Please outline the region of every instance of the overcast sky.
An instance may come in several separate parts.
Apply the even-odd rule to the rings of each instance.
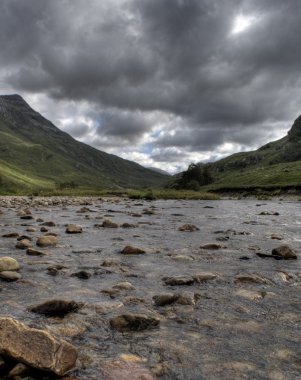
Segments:
[[[0,0],[0,86],[2,94],[19,93],[37,110],[59,127],[74,137],[99,149],[137,162],[145,166],[154,166],[173,172],[183,169],[191,162],[214,160],[238,151],[254,149],[285,134],[301,111],[301,0]]]

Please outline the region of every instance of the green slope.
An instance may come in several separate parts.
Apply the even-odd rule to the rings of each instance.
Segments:
[[[0,163],[0,176],[8,188],[11,182],[18,187],[54,187],[58,184],[74,183],[78,186],[93,188],[106,187],[156,187],[164,183],[168,177],[164,175],[145,168],[133,162],[97,150],[87,145],[77,141],[57,128],[50,122],[36,112],[18,95],[0,96]]]

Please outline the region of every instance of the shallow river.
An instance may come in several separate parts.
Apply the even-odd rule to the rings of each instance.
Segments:
[[[33,247],[37,237],[41,235],[39,218],[57,224],[47,229],[58,234],[59,245],[47,249],[48,256],[39,257],[27,256],[25,250],[15,249],[16,239],[1,237],[0,256],[10,256],[18,260],[21,266],[22,279],[16,282],[0,282],[0,315],[10,315],[32,326],[44,328],[69,341],[79,349],[78,367],[72,374],[79,379],[189,379],[193,380],[242,379],[301,380],[301,202],[273,201],[143,201],[94,199],[88,204],[29,205],[35,219],[25,221],[17,215],[25,205],[2,207],[0,235],[11,232],[28,235],[33,238]],[[109,322],[115,315],[137,313],[160,317],[160,327],[138,332],[119,332],[111,328]],[[81,309],[62,318],[49,318],[29,312],[28,307],[52,299],[74,300],[85,303]],[[204,271],[216,275],[215,279],[182,286],[168,286],[162,278],[182,275],[195,277]],[[160,307],[154,305],[153,296],[164,293],[184,293],[191,297],[191,304],[185,305],[176,303]],[[270,254],[272,249],[283,244],[288,245],[298,253],[298,260],[279,260],[257,257],[258,252]],[[146,253],[142,255],[123,255],[119,253],[127,244],[144,249]],[[108,228],[98,227],[106,219],[121,225],[125,223],[135,224],[135,228]],[[83,227],[82,234],[68,235],[64,231],[70,222]],[[113,286],[121,282],[129,282],[134,289],[111,292]],[[177,229],[185,224],[192,224],[200,229],[192,232],[182,232]],[[91,273],[91,278],[81,279],[71,275],[81,270]],[[203,249],[199,247],[209,243],[220,244],[220,249]],[[25,232],[29,225],[36,227],[36,232]],[[63,266],[54,274],[48,267]],[[89,208],[85,212],[77,213],[83,207]],[[269,215],[258,215],[264,211]]]

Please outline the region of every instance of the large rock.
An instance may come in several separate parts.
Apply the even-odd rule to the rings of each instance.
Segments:
[[[285,260],[297,259],[297,256],[295,252],[290,247],[286,245],[282,245],[272,250],[272,255],[277,256],[279,256]]]
[[[36,306],[31,307],[30,310],[31,311],[39,314],[43,314],[49,316],[63,316],[71,312],[77,311],[79,307],[79,304],[74,301],[56,300],[50,300]]]
[[[15,319],[8,317],[2,317],[0,320],[0,352],[21,362],[31,366],[40,370],[50,371],[60,376],[64,375],[68,371],[74,367],[77,359],[77,352],[76,348],[66,341],[57,339],[45,330],[41,330],[29,327]]]
[[[58,240],[56,236],[50,235],[48,236],[42,236],[38,238],[36,244],[41,247],[54,246],[56,246],[58,242]]]
[[[4,257],[0,258],[0,272],[5,271],[16,271],[20,269],[20,266],[18,262],[14,258],[8,257]]]

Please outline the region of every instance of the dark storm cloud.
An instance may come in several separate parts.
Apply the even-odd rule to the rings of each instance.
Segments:
[[[301,111],[300,107],[301,23],[301,0],[107,0],[103,1],[65,0],[2,0],[0,4],[0,79],[22,93],[43,93],[54,99],[77,102],[84,101],[91,107],[86,112],[98,126],[94,137],[106,145],[106,138],[116,139],[116,147],[130,140],[138,144],[146,132],[152,132],[161,122],[163,132],[152,139],[153,148],[160,148],[153,156],[158,162],[167,148],[184,148],[189,152],[213,152],[226,142],[252,147],[266,142],[296,118]],[[253,18],[250,27],[241,33],[232,34],[234,19],[240,14]],[[159,117],[148,118],[150,113],[159,113],[169,118],[169,123],[162,123]],[[74,135],[80,132],[75,125]]]

